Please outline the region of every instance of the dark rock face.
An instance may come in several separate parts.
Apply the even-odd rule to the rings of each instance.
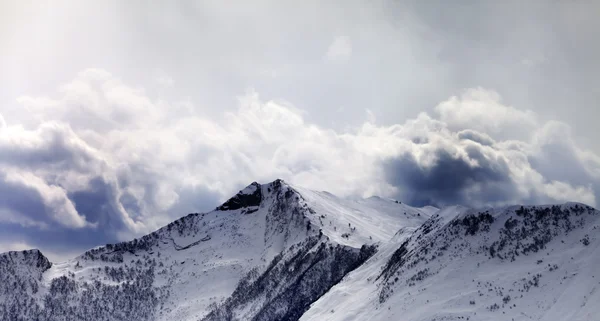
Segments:
[[[310,304],[314,302],[342,279],[345,275],[359,266],[374,254],[377,249],[373,246],[364,246],[360,249],[325,242],[318,237],[310,237],[306,242],[293,246],[287,251],[275,257],[265,271],[261,274],[254,270],[241,280],[231,297],[208,314],[202,321],[243,320],[263,321],[280,320],[297,320],[309,309]],[[262,303],[257,310],[256,303]],[[245,311],[245,315],[240,315],[240,311]]]
[[[232,210],[254,206],[259,206],[262,200],[262,196],[261,185],[255,182],[249,185],[255,187],[255,191],[250,194],[246,194],[241,191],[233,197],[217,208],[217,210],[223,211]]]

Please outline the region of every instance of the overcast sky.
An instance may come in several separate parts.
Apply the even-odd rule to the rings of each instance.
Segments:
[[[280,177],[294,184],[350,197],[386,196],[415,205],[463,204],[473,206],[580,201],[596,207],[600,201],[600,145],[598,123],[600,119],[600,40],[599,1],[420,1],[248,1],[236,3],[221,1],[20,1],[0,0],[0,251],[37,247],[57,261],[94,246],[144,235],[185,214],[210,210],[252,181],[267,182]]]

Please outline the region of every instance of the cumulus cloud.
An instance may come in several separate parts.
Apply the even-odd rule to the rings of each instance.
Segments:
[[[390,196],[415,205],[445,205],[457,203],[476,206],[522,203],[548,203],[578,200],[595,206],[600,190],[600,157],[577,146],[566,124],[558,122],[541,122],[534,113],[505,105],[498,93],[478,87],[440,103],[432,114],[423,113],[401,124],[376,125],[372,112],[364,124],[356,129],[340,132],[318,126],[306,120],[305,112],[284,101],[264,99],[252,89],[239,97],[236,109],[218,116],[209,116],[183,102],[162,100],[140,88],[129,85],[104,70],[89,69],[82,72],[50,97],[21,97],[18,101],[27,112],[6,114],[0,132],[0,192],[8,197],[0,198],[0,233],[6,237],[25,234],[23,242],[35,245],[43,244],[55,252],[71,250],[64,242],[77,242],[77,246],[92,246],[106,242],[127,239],[149,232],[188,212],[209,210],[250,182],[282,178],[296,184],[345,196]]]
[[[439,115],[439,119],[447,124],[449,128],[456,130],[459,129],[470,129],[495,136],[501,138],[521,138],[526,135],[532,133],[537,127],[537,122],[535,114],[529,110],[523,110],[517,109],[511,106],[504,105],[499,94],[495,92],[481,88],[466,89],[460,96],[454,96],[436,106],[435,110]]]
[[[492,160],[483,155],[479,149],[470,146],[469,150],[471,155],[452,154],[443,148],[424,151],[426,157],[434,158],[430,164],[424,164],[411,153],[406,153],[385,162],[386,178],[391,184],[401,187],[401,195],[412,203],[418,205],[445,205],[455,203],[472,203],[481,201],[490,202],[498,200],[514,199],[516,195],[516,189],[511,180],[508,165],[504,160]]]
[[[456,203],[479,206],[518,203],[550,203],[573,200],[595,205],[600,192],[598,175],[593,172],[597,165],[597,156],[590,152],[580,149],[572,138],[568,125],[554,121],[539,125],[536,115],[530,111],[523,111],[502,104],[499,96],[496,92],[479,88],[468,90],[459,98],[453,96],[436,107],[437,119],[421,118],[422,127],[429,129],[421,139],[413,139],[414,144],[398,155],[386,159],[383,164],[388,182],[397,188],[400,196],[415,204],[433,204],[442,206]],[[432,130],[431,122],[437,122],[438,130]]]

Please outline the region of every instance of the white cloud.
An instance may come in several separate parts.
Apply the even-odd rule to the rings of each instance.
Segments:
[[[440,120],[444,122],[451,128],[455,130],[472,129],[498,137],[503,138],[527,138],[538,125],[535,114],[531,111],[527,110],[520,110],[513,107],[502,104],[500,95],[493,91],[480,88],[472,88],[464,91],[459,97],[454,96],[436,106],[435,111],[440,115]]]
[[[544,189],[544,192],[549,199],[566,202],[574,200],[587,204],[591,204],[596,207],[596,198],[594,194],[595,191],[589,186],[578,186],[574,187],[565,182],[556,181],[552,181],[543,185]]]
[[[337,36],[329,46],[326,53],[326,57],[330,60],[335,61],[345,61],[351,57],[352,53],[352,44],[350,38],[346,36]]]
[[[17,211],[5,203],[5,221],[14,220],[17,214],[24,216],[21,225],[30,226],[58,224],[70,228],[86,228],[96,224],[123,239],[149,232],[190,211],[208,209],[233,194],[241,187],[253,181],[266,181],[282,178],[296,184],[345,196],[398,196],[416,200],[411,192],[430,193],[452,201],[464,201],[476,205],[535,202],[581,201],[595,206],[599,191],[594,183],[599,181],[597,175],[584,182],[553,175],[564,166],[546,158],[547,163],[532,161],[555,136],[569,140],[568,126],[561,123],[539,124],[534,113],[504,105],[497,93],[479,88],[467,90],[461,97],[452,97],[438,105],[434,115],[422,113],[404,123],[389,126],[376,124],[373,115],[358,129],[341,132],[323,128],[307,121],[303,111],[286,102],[262,99],[256,91],[249,91],[238,99],[238,108],[219,117],[209,117],[185,103],[152,99],[143,89],[131,87],[103,70],[87,70],[62,87],[55,98],[22,97],[19,101],[31,111],[8,120],[12,124],[0,129],[0,172],[5,173],[6,182],[36,191],[48,212],[46,218]],[[385,163],[401,159],[407,154],[432,183],[436,182],[428,171],[435,170],[442,159],[466,171],[458,192],[440,191],[407,179],[408,172],[399,172],[396,180],[390,179]],[[565,151],[573,155],[573,166],[590,173],[600,169],[597,155],[576,147]],[[87,209],[78,211],[77,195],[82,193],[98,200],[98,214]],[[452,177],[442,170],[440,178]],[[445,182],[451,191],[455,182]]]

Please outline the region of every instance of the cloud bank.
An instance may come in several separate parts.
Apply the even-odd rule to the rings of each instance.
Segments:
[[[247,184],[255,180],[264,182],[279,178],[310,188],[329,191],[342,196],[389,196],[414,205],[436,205],[461,204],[474,206],[579,201],[595,206],[600,195],[600,156],[578,147],[567,124],[554,121],[542,122],[534,112],[510,106],[494,91],[481,88],[472,88],[439,103],[431,114],[423,113],[401,124],[378,125],[372,111],[361,126],[341,132],[328,129],[307,121],[306,112],[285,101],[265,100],[252,90],[239,97],[235,108],[219,116],[210,115],[188,101],[166,101],[143,89],[125,83],[107,71],[88,68],[48,97],[22,97],[18,99],[19,109],[0,107],[0,215],[0,243],[43,245],[55,253],[134,237],[151,231],[186,213],[209,210]]]

